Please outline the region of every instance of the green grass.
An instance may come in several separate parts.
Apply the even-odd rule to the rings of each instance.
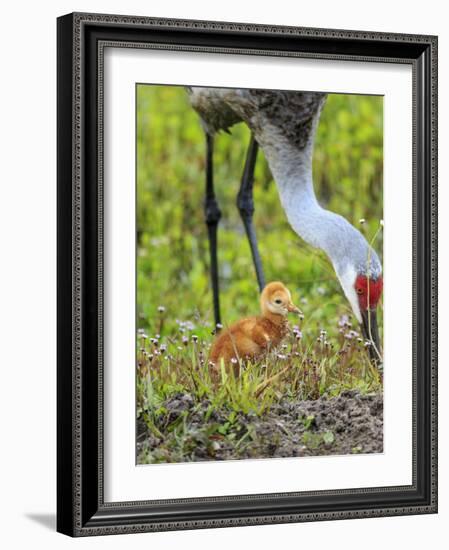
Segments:
[[[221,364],[221,375],[217,381],[211,378],[208,357],[212,337],[197,338],[201,321],[195,326],[180,324],[178,332],[166,337],[149,337],[142,329],[138,334],[138,415],[144,415],[147,424],[151,424],[151,419],[163,402],[171,396],[180,392],[186,392],[201,401],[204,396],[210,400],[212,408],[226,407],[237,412],[263,414],[273,402],[287,396],[308,400],[322,396],[333,397],[348,389],[356,389],[363,393],[371,393],[381,390],[381,377],[377,368],[370,362],[364,341],[344,316],[338,323],[338,337],[330,339],[324,329],[312,339],[304,340],[304,336],[298,325],[294,325],[292,331],[281,346],[258,361],[239,364],[240,373],[235,375],[233,369],[226,369]],[[160,321],[164,320],[164,313],[160,313]]]
[[[351,389],[366,395],[382,391],[382,379],[378,370],[369,360],[364,342],[344,317],[338,324],[338,337],[331,339],[323,332],[306,342],[301,331],[296,327],[278,350],[274,350],[257,362],[240,364],[240,373],[235,375],[233,369],[222,368],[219,380],[211,378],[208,360],[211,338],[199,339],[196,334],[202,321],[195,326],[180,325],[177,333],[164,337],[150,337],[141,330],[138,335],[137,417],[144,422],[147,432],[155,438],[157,445],[145,444],[138,457],[138,463],[177,462],[188,460],[196,445],[203,446],[209,459],[214,457],[214,446],[226,442],[233,446],[233,458],[246,450],[238,444],[246,439],[248,446],[258,439],[251,431],[251,425],[241,422],[242,414],[261,418],[276,403],[286,399],[312,400],[324,396],[331,398]],[[323,444],[333,444],[333,432],[316,433],[312,426],[314,417],[302,419],[305,430],[302,443],[310,449],[316,449]],[[168,404],[171,400],[186,396],[192,401],[191,405],[173,418]],[[202,420],[200,428],[193,426],[193,418],[199,414]],[[211,422],[211,415],[219,411],[220,421]],[[161,326],[165,320],[163,312],[160,316]]]
[[[229,412],[252,411],[259,416],[283,396],[300,396],[305,399],[336,395],[346,388],[357,388],[362,392],[380,391],[382,381],[369,362],[363,342],[343,337],[351,329],[338,325],[339,319],[346,315],[354,330],[358,327],[326,255],[305,244],[291,229],[280,204],[276,187],[262,152],[257,158],[254,195],[256,209],[254,220],[267,281],[280,279],[291,290],[293,299],[303,310],[305,317],[300,324],[302,339],[298,342],[293,334],[285,343],[288,348],[278,350],[283,358],[274,353],[262,361],[247,366],[238,378],[224,372],[220,385],[211,381],[206,363],[213,330],[212,297],[209,275],[209,251],[203,212],[205,139],[196,113],[191,109],[184,89],[176,87],[139,85],[137,92],[137,296],[138,329],[148,338],[137,337],[137,361],[138,414],[150,429],[157,430],[158,409],[170,395],[187,392],[200,401],[205,395],[210,401],[211,410],[224,406]],[[382,231],[378,231],[382,212],[383,98],[370,96],[330,95],[323,111],[316,139],[313,165],[315,189],[321,204],[345,217],[364,232],[369,241],[376,235],[374,246],[382,259]],[[219,134],[215,141],[215,189],[223,215],[218,235],[222,319],[227,325],[244,316],[258,314],[258,290],[249,248],[235,203],[249,139],[249,131],[243,123],[232,128],[232,134]],[[382,337],[382,312],[380,307],[380,333]],[[159,335],[157,346],[149,340]],[[367,221],[362,227],[359,222],[362,217]]]

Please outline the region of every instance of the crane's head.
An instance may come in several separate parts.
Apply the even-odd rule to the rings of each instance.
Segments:
[[[380,355],[381,351],[377,320],[377,310],[382,293],[383,287],[383,280],[380,261],[374,251],[370,248],[370,265],[349,266],[339,277],[342,287],[352,307],[354,313],[361,326],[361,329],[364,337],[370,344],[369,350],[371,359],[378,363],[381,359]]]
[[[360,274],[356,277],[355,284],[355,288],[358,300],[358,304],[362,320],[361,326],[364,338],[370,342],[370,357],[376,361],[380,361],[380,343],[377,320],[377,308],[382,293],[383,285],[383,278],[381,274],[375,278]]]

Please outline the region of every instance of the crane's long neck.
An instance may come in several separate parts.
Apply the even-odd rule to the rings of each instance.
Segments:
[[[354,249],[360,248],[369,249],[364,237],[343,217],[320,206],[315,195],[312,176],[312,138],[302,150],[294,147],[286,141],[273,136],[269,139],[261,135],[261,143],[279,191],[281,202],[291,226],[307,243],[326,252],[333,264],[339,276],[343,270]]]
[[[312,246],[323,250],[330,258],[345,295],[351,304],[358,321],[362,320],[354,285],[357,273],[367,271],[370,256],[377,265],[378,261],[375,252],[371,249],[363,235],[343,217],[320,206],[315,196],[312,177],[311,156],[306,152],[290,151],[284,148],[281,154],[276,153],[268,148],[267,158],[279,191],[281,202],[290,224],[296,233]]]
[[[297,234],[312,246],[323,250],[331,260],[338,275],[342,273],[352,257],[354,248],[367,248],[368,246],[363,236],[343,217],[320,206],[314,192],[311,171],[305,174],[301,165],[296,171],[275,176],[282,204],[290,224]]]

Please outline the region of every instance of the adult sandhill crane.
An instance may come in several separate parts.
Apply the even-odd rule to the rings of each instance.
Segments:
[[[206,186],[205,213],[210,246],[212,283],[214,298],[215,321],[220,322],[217,253],[217,227],[221,214],[214,192],[213,179],[213,146],[214,134],[222,129],[226,131],[233,125],[242,121],[246,123],[252,132],[237,202],[249,241],[260,290],[265,286],[264,277],[252,220],[254,209],[252,193],[255,165],[258,147],[262,148],[278,189],[282,206],[294,231],[309,244],[324,251],[330,259],[343,290],[361,327],[364,337],[371,342],[370,351],[371,358],[376,362],[381,360],[376,310],[382,291],[382,268],[378,256],[361,233],[343,217],[320,206],[314,192],[312,174],[313,142],[321,111],[326,99],[326,94],[314,92],[281,91],[248,89],[195,88],[188,88],[191,104],[200,116],[206,135]]]

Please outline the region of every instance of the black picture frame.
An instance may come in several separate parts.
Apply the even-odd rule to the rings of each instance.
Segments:
[[[70,536],[79,536],[291,522],[427,513],[437,512],[437,37],[431,36],[304,28],[77,13],[57,18],[58,146],[57,184],[58,276],[57,292],[58,308],[58,395],[57,530]],[[105,503],[103,497],[102,461],[103,457],[102,298],[102,155],[101,142],[102,46],[106,41],[128,47],[134,44],[183,50],[222,51],[229,55],[242,53],[276,56],[287,55],[331,59],[403,63],[410,64],[413,70],[413,289],[413,481],[411,486],[273,494],[152,501],[133,502]]]

